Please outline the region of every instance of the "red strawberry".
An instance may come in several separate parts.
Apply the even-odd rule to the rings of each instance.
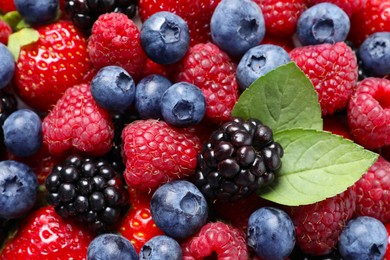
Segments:
[[[0,255],[0,259],[6,260],[17,259],[86,259],[87,248],[93,237],[87,231],[76,225],[63,219],[56,214],[53,207],[47,206],[37,210],[29,215],[21,224],[18,231],[14,237],[8,241]]]
[[[176,76],[176,81],[185,81],[193,84],[200,88],[204,94],[206,99],[206,118],[218,123],[227,121],[231,116],[231,112],[238,98],[238,87],[235,75],[236,66],[225,52],[224,52],[212,43],[208,43],[204,44],[200,43],[190,48],[181,63]]]
[[[68,89],[50,112],[44,119],[42,124],[43,140],[48,147],[50,153],[55,156],[62,156],[74,152],[80,152],[98,156],[107,153],[111,148],[114,132],[112,122],[109,113],[97,105],[92,96],[89,85],[81,84]]]
[[[319,255],[330,253],[337,244],[339,235],[347,222],[353,215],[355,207],[355,194],[350,188],[348,190],[338,195],[313,204],[301,206],[289,207],[290,215],[294,223],[296,231],[297,243],[304,253]]]
[[[297,22],[301,14],[306,8],[306,0],[254,0],[260,7],[264,16],[267,34],[275,36],[281,36],[286,37],[291,36],[295,33],[296,29]]]
[[[359,216],[371,216],[385,223],[390,222],[390,162],[381,157],[379,158],[362,177],[361,179],[354,184],[353,189],[356,194],[356,214]]]
[[[140,40],[140,32],[135,23],[124,14],[120,13],[108,13],[100,16],[95,22],[92,28],[92,33],[88,42],[89,53],[91,61],[97,69],[110,65],[116,65],[123,68],[135,79],[141,79],[143,69],[146,62],[146,56],[142,48]]]
[[[49,110],[62,95],[66,89],[77,84],[83,83],[83,78],[90,68],[86,40],[70,21],[61,21],[63,20],[36,28],[40,36],[39,40],[32,44],[22,47],[19,58],[17,62],[14,79],[16,89],[23,101],[33,108],[45,111]]]
[[[355,0],[351,1],[347,0],[308,0],[309,4],[309,6],[312,6],[321,3],[326,2],[334,4],[341,8],[348,16],[350,16],[358,11],[359,11],[365,8],[367,0]]]
[[[221,0],[199,0],[195,1],[191,0],[183,0],[179,1],[175,0],[140,0],[139,5],[139,14],[142,21],[144,21],[156,12],[163,11],[173,12],[182,18],[187,22],[190,32],[191,45],[199,43],[204,43],[211,41],[210,28],[210,19],[216,7]]]
[[[126,163],[126,169],[124,174],[127,184],[132,187],[142,190],[156,189],[159,185],[175,179],[183,178],[193,174],[196,167],[197,159],[197,155],[201,148],[201,141],[194,133],[194,128],[176,128],[169,125],[165,122],[151,119],[149,120],[138,120],[131,123],[124,128],[122,133],[123,151]]]
[[[369,149],[379,148],[386,145],[390,145],[390,99],[388,98],[390,95],[390,80],[378,78],[366,78],[358,84],[356,90],[349,103],[347,112],[349,128],[355,141],[360,144]]]
[[[390,6],[390,0],[365,0],[368,1],[364,4],[364,8],[362,8],[351,17],[351,28],[350,32],[349,37],[357,47],[370,35],[376,32],[390,31],[390,14],[389,10]],[[352,3],[357,1],[356,0],[352,1],[346,1]]]
[[[183,260],[198,260],[203,259],[216,253],[219,259],[223,259],[248,260],[248,251],[245,239],[245,234],[240,230],[230,225],[228,225],[222,222],[210,222],[202,227],[200,231],[181,245],[183,253]]]
[[[130,203],[132,206],[124,218],[123,218],[118,230],[125,237],[133,244],[135,248],[138,253],[144,244],[153,237],[158,235],[162,235],[164,234],[155,224],[152,218],[150,210],[150,202],[152,193],[142,193],[134,189],[129,189],[130,197]]]
[[[0,3],[0,13],[3,12],[3,13],[7,13],[12,11],[16,11],[16,7],[14,3],[14,0],[1,0]]]
[[[339,42],[335,44],[322,44],[310,46],[298,47],[294,49],[290,52],[291,59],[296,62],[296,63],[311,80],[318,95],[323,115],[328,115],[345,108],[354,90],[358,78],[357,61],[355,54],[344,42]]]
[[[8,41],[9,34],[10,36],[12,32],[12,28],[5,22],[0,19],[0,43],[7,45]]]

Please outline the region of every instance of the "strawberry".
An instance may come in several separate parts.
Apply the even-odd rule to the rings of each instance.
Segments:
[[[152,193],[142,193],[136,190],[137,189],[129,189],[130,197],[130,203],[132,206],[126,215],[123,219],[118,229],[121,234],[129,240],[134,246],[137,252],[139,253],[141,248],[147,241],[156,236],[164,234],[155,224],[151,215],[150,208],[150,202]]]
[[[15,0],[1,0],[0,3],[0,13],[3,12],[3,13],[7,13],[12,11],[16,11],[16,7],[14,1]]]
[[[15,236],[8,241],[1,253],[0,259],[4,260],[19,259],[86,259],[87,248],[93,237],[87,231],[73,223],[67,221],[58,216],[55,212],[53,207],[49,206],[45,206],[31,213],[21,224]]]
[[[67,89],[63,96],[59,99],[55,106],[43,120],[42,125],[43,141],[47,146],[50,153],[54,156],[64,156],[73,152],[85,153],[85,154],[98,156],[106,153],[110,150],[112,143],[114,134],[113,125],[109,113],[105,110],[97,105],[92,96],[89,85],[85,84],[81,84]]]
[[[323,255],[331,252],[333,248],[337,245],[339,235],[347,222],[353,215],[355,208],[355,194],[352,189],[349,189],[340,194],[322,201],[312,204],[300,206],[296,206],[287,208],[295,226],[297,242],[298,245],[303,252],[315,255]]]
[[[334,44],[323,44],[299,47],[293,49],[290,53],[291,58],[302,70],[309,78],[312,82],[316,91],[317,92],[323,115],[329,115],[345,108],[353,92],[358,79],[357,60],[355,55],[351,48],[347,46],[344,42],[339,42]]]
[[[204,43],[211,41],[210,28],[210,19],[216,7],[221,0],[199,0],[195,1],[189,0],[183,0],[179,1],[175,0],[140,0],[139,5],[139,14],[142,21],[144,21],[152,15],[160,11],[168,11],[174,13],[182,18],[187,22],[190,32],[191,45],[194,45],[198,43]]]
[[[298,19],[302,13],[306,8],[306,0],[254,0],[260,7],[264,16],[265,23],[266,27],[266,31],[268,35],[277,36],[281,36],[285,37],[292,36],[295,32],[297,24]]]
[[[87,48],[87,44],[86,40],[70,21],[60,21],[36,28],[39,34],[39,38],[37,42],[22,47],[20,53],[15,71],[14,80],[16,90],[23,101],[33,108],[43,111],[48,111],[69,87],[82,83],[84,75],[88,72],[90,65]]]
[[[194,132],[194,128],[176,128],[167,124],[166,122],[152,119],[147,120],[137,120],[127,125],[122,132],[123,152],[126,163],[126,169],[124,173],[125,180],[129,186],[142,190],[153,190],[162,184],[175,179],[184,178],[194,173],[196,166],[198,153],[201,148],[201,142]]]
[[[221,50],[213,43],[201,43],[193,46],[188,50],[187,54],[182,61],[177,71],[175,79],[177,82],[184,81],[191,83],[200,88],[205,96],[206,100],[206,117],[212,121],[218,123],[225,122],[229,120],[234,105],[238,99],[238,86],[235,74],[236,66],[226,53]]]

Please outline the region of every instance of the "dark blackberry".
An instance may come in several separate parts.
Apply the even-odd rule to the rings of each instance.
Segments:
[[[55,166],[50,174],[45,181],[45,185],[48,192],[47,197],[48,203],[54,206],[57,213],[64,218],[74,218],[80,222],[88,224],[89,228],[95,232],[99,233],[111,230],[114,224],[118,222],[128,203],[128,193],[123,181],[122,176],[115,171],[108,162],[102,159],[84,158],[77,155],[71,155],[64,162]]]
[[[197,167],[194,182],[209,201],[234,201],[248,196],[258,189],[273,182],[275,176],[281,165],[281,158],[283,155],[283,149],[278,143],[273,141],[273,134],[271,129],[255,119],[250,119],[246,121],[239,118],[235,118],[222,125],[219,129],[212,133],[208,141],[204,146],[202,151],[198,156]]]
[[[130,19],[134,18],[137,12],[138,0],[65,0],[65,9],[66,13],[73,23],[77,27],[86,34],[90,35],[93,24],[101,14],[112,12],[118,12],[123,13],[129,17]]]
[[[330,253],[325,255],[319,256],[314,256],[306,254],[303,253],[299,248],[300,247],[295,247],[292,253],[289,257],[289,259],[294,260],[343,260],[343,259],[338,252],[338,251],[339,250],[335,249]]]
[[[16,111],[17,107],[17,101],[14,95],[7,93],[3,91],[0,91],[0,126],[2,126],[7,117],[13,112]],[[4,151],[5,147],[3,142],[4,136],[3,129],[4,128],[0,127],[0,136],[1,140],[0,145],[0,150]]]

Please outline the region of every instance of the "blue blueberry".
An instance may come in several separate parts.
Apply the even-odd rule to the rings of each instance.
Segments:
[[[91,242],[88,247],[87,254],[87,259],[90,260],[138,260],[138,255],[132,243],[126,238],[120,235],[116,234],[106,233],[107,234],[102,234],[94,238]]]
[[[206,110],[206,104],[205,97],[203,93],[199,88],[192,84],[185,82],[179,82],[174,84],[166,90],[161,98],[161,112],[163,117],[165,121],[172,125],[179,127],[186,127],[195,125],[199,123],[203,118],[205,114]]]
[[[4,139],[4,143],[8,150],[13,154],[20,157],[25,157],[33,155],[39,150],[42,145],[42,125],[40,117],[36,113],[29,109],[21,109],[12,113],[4,122],[3,127]]]
[[[13,77],[15,70],[15,62],[13,57],[11,53],[7,47],[4,44],[0,43],[0,89],[4,88],[5,87],[9,84]]]
[[[378,32],[369,36],[361,45],[359,49],[359,55],[364,67],[372,74],[381,77],[390,74],[390,32]]]
[[[122,112],[128,108],[133,104],[135,96],[135,84],[133,79],[129,73],[128,73],[122,68],[118,66],[106,66],[99,70],[92,80],[90,87],[91,87],[91,93],[97,104],[109,111],[114,112]]]
[[[208,215],[208,206],[206,200],[203,195],[195,185],[185,180],[175,180],[161,186],[153,193],[150,206],[152,217],[156,225],[167,235],[176,239],[185,239],[196,233],[206,223]]]
[[[149,58],[155,62],[161,64],[172,64],[183,58],[189,47],[190,39],[188,26],[186,22],[179,16],[170,12],[162,11],[154,14],[143,23],[140,34],[141,42],[143,49]]]
[[[36,175],[29,166],[19,162],[11,160],[0,161],[0,217],[7,219],[12,219],[20,217],[32,209],[37,199],[38,185],[38,181]]]
[[[170,237],[163,235],[159,235],[161,236],[156,236],[151,239],[144,244],[140,251],[140,260],[182,260],[182,250],[178,242]]]
[[[275,45],[269,44],[263,44],[252,48],[247,51],[244,55],[239,62],[236,72],[236,77],[241,91],[243,91],[251,85],[255,80],[264,75],[268,72],[278,67],[291,61],[289,54],[281,47]]]
[[[298,19],[297,26],[297,37],[302,45],[313,45],[325,43],[334,43],[343,41],[347,38],[350,28],[350,21],[348,15],[340,8],[336,5],[329,3],[319,3],[305,10]]]
[[[361,216],[349,221],[341,233],[339,239],[339,252],[344,260],[379,260],[383,259],[388,243],[388,235],[384,224],[375,218],[366,216]]]
[[[161,98],[163,94],[172,84],[166,77],[155,74],[147,76],[140,81],[139,82],[136,87],[135,99],[135,103],[136,109],[140,118],[144,119],[153,118],[155,119],[162,118],[161,111]]]
[[[213,42],[228,54],[234,57],[240,57],[248,50],[253,47],[258,45],[263,39],[265,35],[265,21],[261,10],[257,3],[251,0],[224,0],[219,3],[214,12],[211,19],[210,26],[211,34]]]
[[[279,209],[271,207],[264,207],[257,210],[250,215],[248,222],[248,228],[247,232],[248,238],[248,244],[256,253],[260,257],[265,260],[281,260],[286,258],[292,251],[295,245],[296,240],[295,237],[295,230],[294,225],[290,217],[283,211]]]
[[[56,18],[59,6],[59,0],[14,0],[16,8],[27,23],[34,24],[42,24],[47,23],[52,21]]]

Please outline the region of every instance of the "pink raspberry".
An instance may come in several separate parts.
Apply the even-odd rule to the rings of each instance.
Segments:
[[[353,188],[356,194],[356,209],[355,213],[360,216],[370,216],[376,218],[384,223],[389,222],[390,220],[390,162],[381,157],[379,158],[362,177],[361,179],[354,184]]]
[[[172,180],[187,177],[195,172],[198,152],[202,149],[200,140],[195,134],[193,128],[175,128],[162,121],[150,119],[148,120],[138,120],[127,125],[122,131],[123,151],[126,164],[126,169],[124,173],[125,179],[129,186],[145,191],[154,190],[161,184],[166,183]]]
[[[202,227],[199,233],[190,238],[182,244],[183,260],[201,260],[208,256],[211,256],[215,252],[219,259],[223,259],[248,260],[248,252],[244,233],[238,229],[222,222],[210,222]]]
[[[339,42],[334,44],[322,44],[295,48],[290,53],[291,58],[299,66],[312,82],[317,92],[323,115],[328,115],[345,108],[354,90],[358,77],[358,68],[356,56],[352,50],[343,42]]]
[[[135,23],[124,14],[120,13],[108,13],[100,16],[93,25],[92,32],[88,44],[90,58],[93,65],[97,68],[101,68],[110,65],[116,65],[125,69],[133,78],[138,79],[141,77],[144,66],[146,62],[146,56],[142,48],[140,40],[140,32]]]
[[[231,116],[231,112],[238,98],[238,87],[235,74],[236,67],[228,55],[212,43],[201,43],[195,45],[189,49],[181,64],[178,69],[176,77],[176,81],[185,81],[193,84],[200,88],[205,96],[206,100],[206,117],[212,121],[218,123],[227,121]]]
[[[67,89],[63,96],[59,99],[54,107],[44,119],[42,124],[43,140],[46,143],[50,153],[55,156],[65,155],[74,152],[80,152],[85,154],[98,156],[106,153],[110,150],[112,143],[114,131],[110,116],[108,112],[97,105],[92,96],[89,85],[85,84],[81,84]]]
[[[295,226],[297,240],[297,244],[304,253],[316,255],[323,255],[331,252],[338,242],[338,238],[343,228],[347,222],[353,215],[355,208],[355,195],[352,189],[348,189],[348,190],[338,195],[313,204],[300,206],[291,207],[288,209]]]
[[[366,78],[358,84],[356,90],[349,103],[347,112],[349,128],[355,141],[360,144],[369,149],[375,149],[386,145],[390,145],[390,81],[386,79],[376,78]]]

